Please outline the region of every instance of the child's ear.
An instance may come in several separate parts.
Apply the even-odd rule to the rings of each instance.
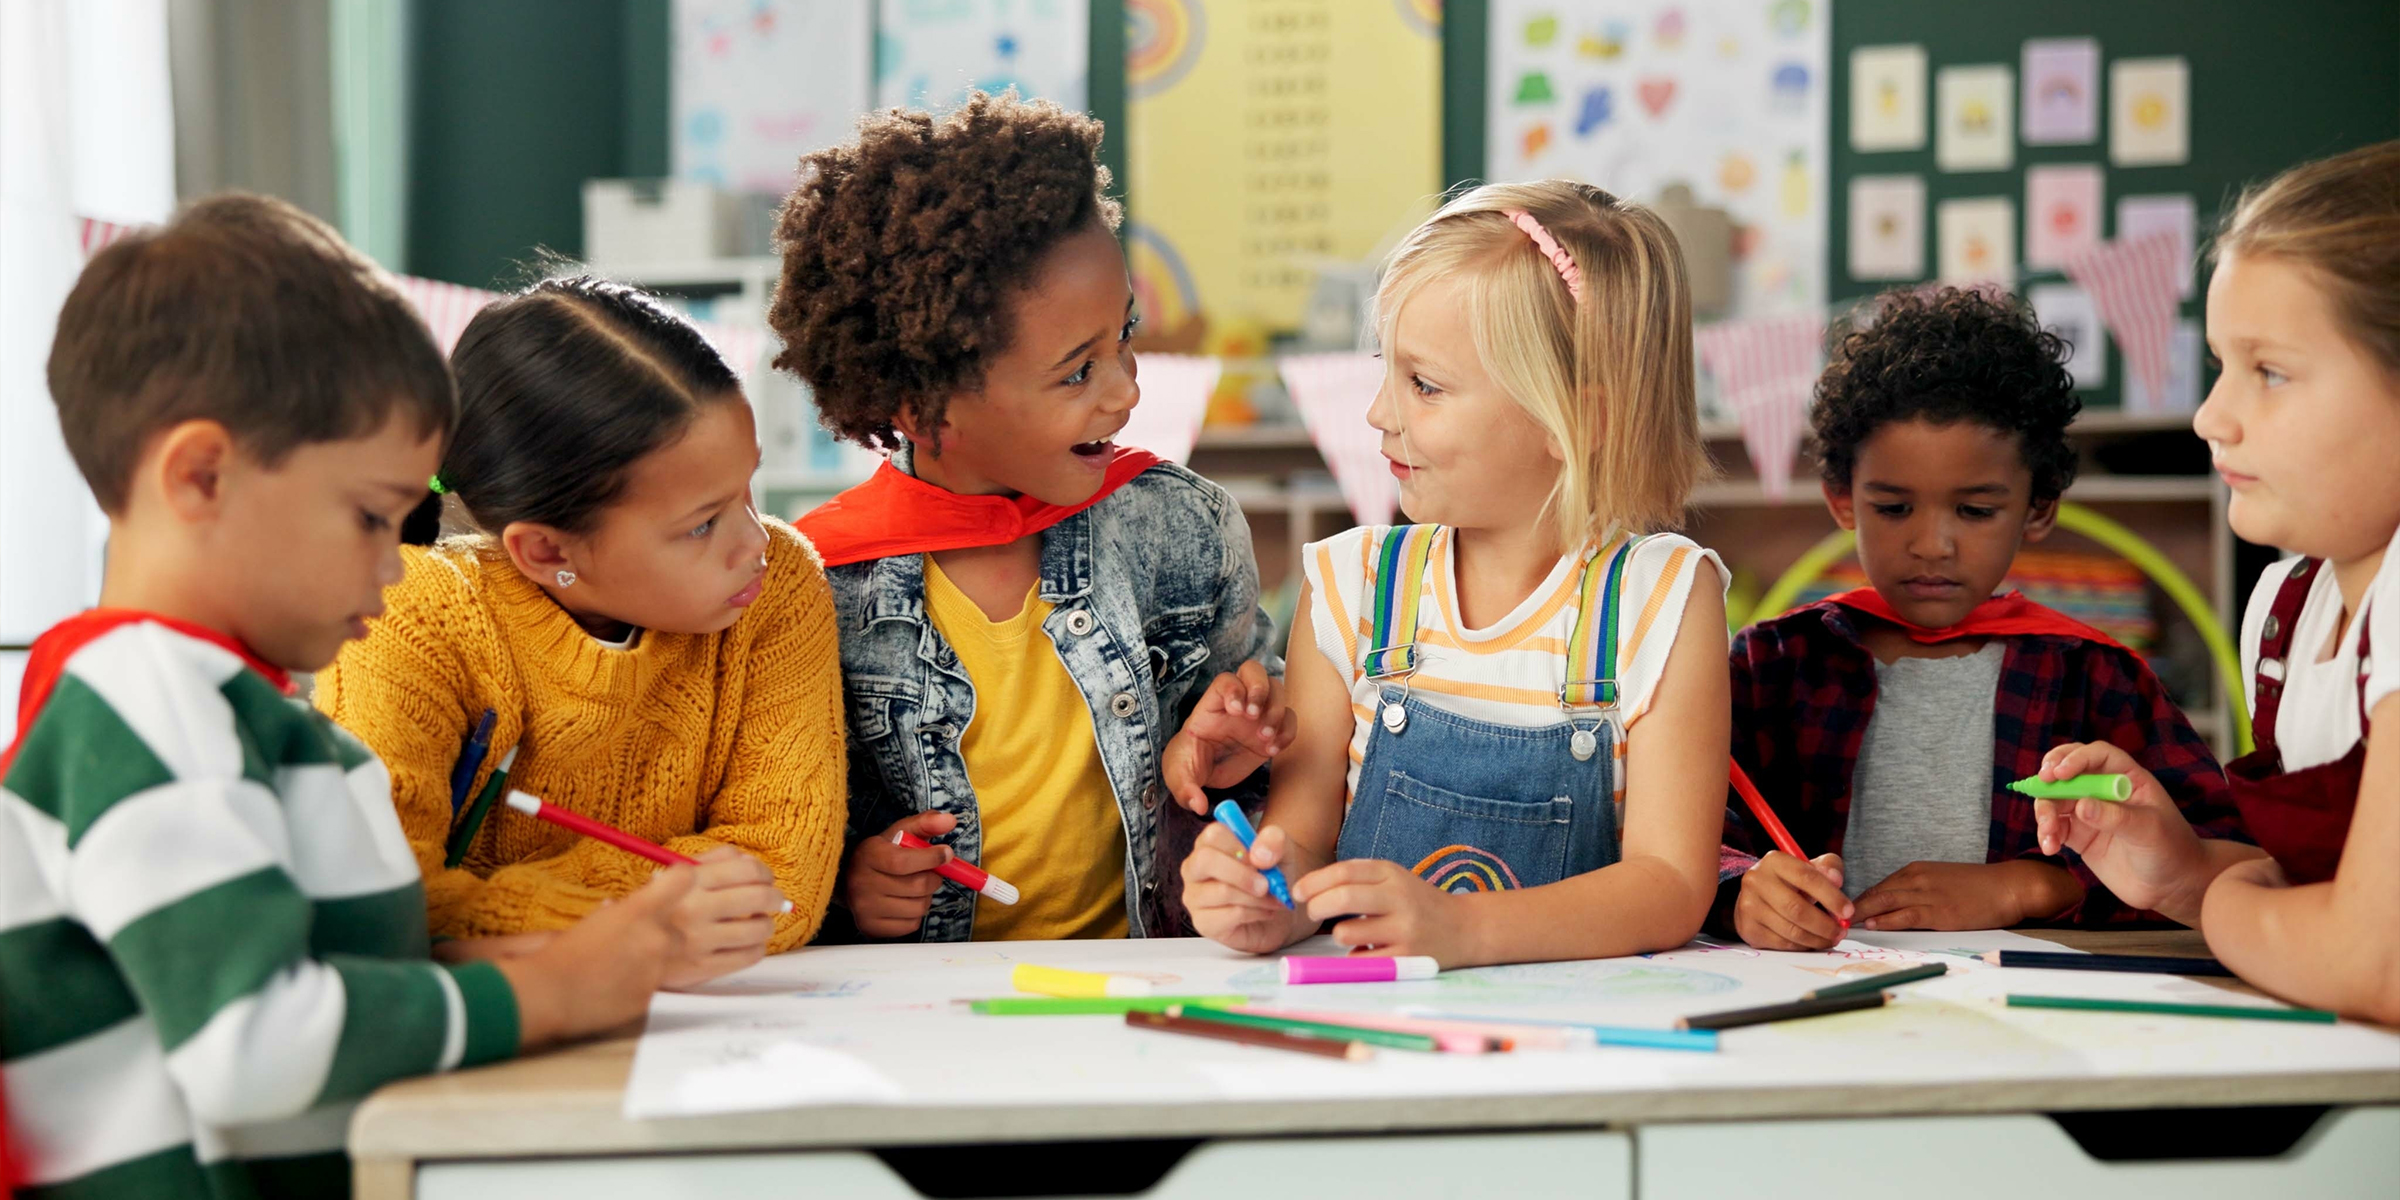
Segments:
[[[554,527],[532,522],[514,522],[504,527],[499,538],[517,569],[528,579],[543,587],[555,586],[560,571],[577,571],[569,538]]]
[[[188,522],[210,519],[221,510],[223,475],[232,461],[236,449],[229,431],[220,422],[195,418],[175,425],[160,437],[152,470],[169,510]]]
[[[912,447],[920,449],[937,458],[941,450],[939,435],[942,425],[928,426],[913,405],[903,403],[891,417],[891,424],[907,438]]]
[[[2055,526],[2060,500],[2055,497],[2047,500],[2036,501],[2029,508],[2022,539],[2028,543],[2039,542],[2045,539]]]
[[[1857,527],[1853,494],[1849,488],[1836,486],[1832,481],[1821,481],[1821,489],[1829,511],[1841,529],[1854,531]]]

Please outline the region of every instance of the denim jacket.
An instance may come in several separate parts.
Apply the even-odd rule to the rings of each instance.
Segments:
[[[1180,901],[1179,865],[1204,821],[1175,802],[1159,781],[1160,755],[1215,676],[1255,657],[1280,678],[1272,620],[1258,606],[1259,585],[1248,526],[1236,502],[1223,489],[1178,465],[1152,467],[1095,505],[1042,533],[1039,594],[1055,608],[1042,626],[1087,702],[1101,759],[1116,798],[1126,838],[1125,895],[1130,936],[1173,936],[1189,932]],[[966,861],[980,861],[982,829],[959,742],[980,702],[952,647],[927,615],[923,557],[911,553],[831,568],[847,708],[850,794],[846,849],[912,813],[938,809],[958,820],[949,844]],[[975,895],[946,884],[934,896],[918,938],[925,941],[963,941],[971,937]],[[826,927],[834,939],[858,937],[838,899]],[[1248,803],[1260,790],[1263,773],[1236,789]],[[892,462],[910,471],[910,452],[904,448]]]

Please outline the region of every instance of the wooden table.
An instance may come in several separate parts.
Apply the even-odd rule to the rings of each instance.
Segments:
[[[2400,1106],[2400,1072],[1988,1081],[1952,1085],[1840,1086],[1365,1101],[1013,1107],[833,1106],[657,1121],[627,1121],[620,1112],[639,1029],[623,1034],[503,1064],[397,1084],[375,1094],[356,1115],[350,1136],[359,1200],[397,1200],[420,1195],[419,1164],[473,1160],[620,1158],[616,1173],[665,1155],[779,1155],[893,1145],[1078,1142],[1158,1138],[1170,1132],[1206,1140],[1416,1134],[1392,1143],[1436,1141],[1426,1135],[1494,1131],[1512,1154],[1540,1144],[1571,1164],[1592,1147],[1540,1141],[1539,1131],[1603,1131],[1622,1142],[1628,1131],[1656,1128],[1666,1138],[1678,1123],[1707,1122],[1684,1133],[1714,1137],[1736,1123],[1789,1132],[1817,1121],[1922,1121],[1943,1116],[2271,1106]],[[2204,957],[2197,932],[2042,931],[2036,935],[2076,949]],[[2352,1135],[2359,1147],[2388,1158],[2389,1175],[2372,1180],[2400,1187],[2400,1107],[2365,1110],[2390,1128]],[[1607,1169],[1611,1151],[1605,1151],[1576,1170]],[[1673,1191],[1645,1184],[1644,1198]]]

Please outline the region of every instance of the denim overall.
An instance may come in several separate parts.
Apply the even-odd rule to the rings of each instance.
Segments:
[[[1360,667],[1382,687],[1356,790],[1336,846],[1336,859],[1371,858],[1397,862],[1447,893],[1539,887],[1615,863],[1621,854],[1614,802],[1614,748],[1622,739],[1615,665],[1622,574],[1637,539],[1627,539],[1605,564],[1596,550],[1586,558],[1580,586],[1582,598],[1560,688],[1561,722],[1533,728],[1478,721],[1411,699],[1408,681],[1419,666],[1416,611],[1436,526],[1417,525],[1392,528],[1378,549],[1377,589],[1369,600],[1374,632]]]

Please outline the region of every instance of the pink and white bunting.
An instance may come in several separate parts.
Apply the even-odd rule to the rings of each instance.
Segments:
[[[2181,280],[2190,268],[2180,260],[2181,244],[2176,233],[2161,232],[2128,240],[2122,239],[2091,246],[2067,258],[2064,272],[2090,295],[2100,318],[2123,351],[2128,367],[2139,377],[2147,396],[2166,396],[2172,373],[2171,350],[2180,299]]]
[[[1720,396],[1741,425],[1745,448],[1767,496],[1778,500],[1786,497],[1813,390],[1822,362],[1825,321],[1821,315],[1803,314],[1718,322],[1695,330],[1695,342],[1701,360],[1717,383]]]
[[[1389,524],[1398,508],[1399,489],[1381,449],[1381,434],[1367,423],[1367,413],[1385,379],[1384,363],[1373,355],[1355,351],[1290,356],[1278,360],[1278,369],[1311,438],[1322,455],[1355,519],[1366,525]]]
[[[1138,356],[1140,400],[1115,440],[1121,445],[1139,447],[1178,464],[1188,463],[1222,370],[1222,361],[1214,357],[1147,352]]]

